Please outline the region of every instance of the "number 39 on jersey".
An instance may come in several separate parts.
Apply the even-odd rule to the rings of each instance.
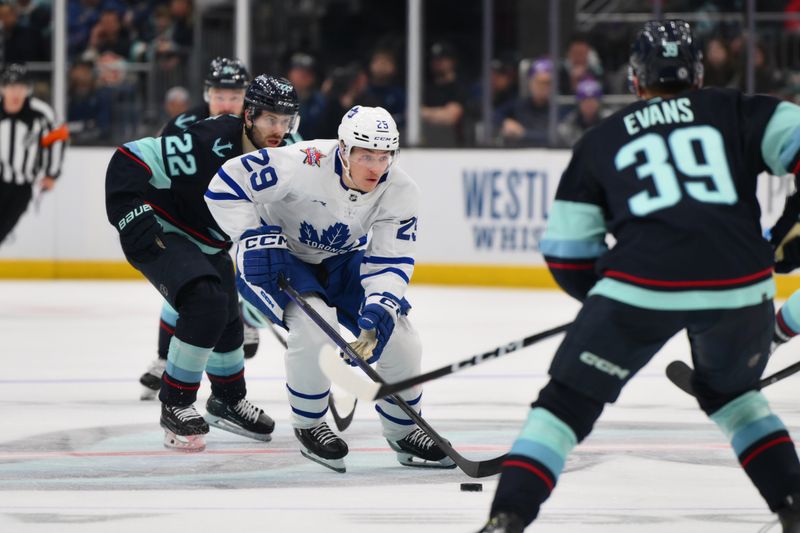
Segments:
[[[684,194],[700,202],[731,205],[737,202],[738,197],[725,153],[722,136],[716,128],[706,125],[685,127],[674,130],[666,138],[656,133],[648,133],[624,145],[618,152],[614,160],[617,171],[621,171],[633,165],[640,180],[653,180],[655,195],[644,189],[627,200],[631,213],[637,216],[644,216],[655,211],[673,206],[679,202]],[[645,160],[637,165],[640,152]],[[680,181],[678,173],[687,179]]]

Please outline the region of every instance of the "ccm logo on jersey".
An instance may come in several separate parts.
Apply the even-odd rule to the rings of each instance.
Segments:
[[[122,217],[118,223],[119,231],[123,230],[126,226],[128,224],[133,221],[136,217],[140,216],[146,212],[152,211],[152,206],[144,204],[135,208]]]
[[[243,244],[245,249],[268,248],[288,248],[286,237],[282,234],[267,234],[265,235],[261,235],[250,237],[244,240]]]

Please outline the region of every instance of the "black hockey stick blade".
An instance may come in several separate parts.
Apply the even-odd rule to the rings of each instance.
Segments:
[[[694,392],[691,386],[691,379],[693,371],[691,367],[683,361],[675,360],[668,364],[666,371],[666,375],[671,382],[687,394],[694,395]]]
[[[336,426],[339,431],[345,431],[350,425],[353,419],[355,410],[357,403],[357,398],[353,398],[352,408],[343,416],[339,413],[332,390],[329,394],[329,407]]]
[[[391,399],[419,428],[423,430],[462,471],[470,477],[477,478],[489,476],[499,473],[502,463],[505,459],[507,454],[485,461],[475,461],[465,458],[453,448],[451,444],[436,431],[404,400],[400,396],[392,395]],[[279,286],[300,309],[323,331],[330,340],[352,360],[373,380],[381,384],[386,384],[377,372],[356,354],[336,329],[326,322],[288,282],[284,276],[279,275]],[[342,360],[340,364],[347,364]]]
[[[393,383],[381,384],[374,381],[369,381],[355,377],[350,369],[342,365],[338,354],[324,351],[320,355],[320,365],[324,373],[335,383],[363,401],[374,401],[402,391],[428,381],[440,378],[516,351],[556,335],[568,329],[571,323],[567,323],[497,347],[491,350],[428,372]]]
[[[355,409],[357,402],[357,398],[353,398],[353,403],[348,412],[343,417],[340,413],[335,402],[333,392],[331,392],[329,396],[329,407],[336,426],[339,431],[345,431],[350,425],[353,419]],[[287,348],[287,340],[276,325],[270,322],[268,328],[277,341],[285,348]]]
[[[672,362],[667,366],[666,373],[669,380],[679,388],[688,394],[695,395],[691,385],[691,378],[694,370],[685,362],[676,360]],[[761,379],[758,384],[758,390],[762,389],[786,378],[800,371],[800,362],[796,362],[789,366]]]

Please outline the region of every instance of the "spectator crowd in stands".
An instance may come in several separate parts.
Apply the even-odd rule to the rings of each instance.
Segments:
[[[480,79],[467,79],[458,47],[434,34],[424,52],[425,75],[421,106],[422,146],[443,147],[475,146],[488,133],[490,146],[514,147],[545,146],[569,147],[590,127],[626,102],[619,95],[628,94],[626,52],[608,48],[616,37],[596,33],[575,35],[564,48],[558,64],[545,56],[523,58],[511,50],[499,50],[490,66],[491,124],[483,124],[482,85]],[[164,103],[148,110],[152,123],[160,124],[192,104],[187,68],[194,52],[194,0],[67,0],[68,120],[74,143],[117,143],[152,131],[142,131],[143,92],[155,93]],[[319,61],[320,51],[304,47],[283,52],[286,67],[273,74],[284,75],[295,85],[301,100],[300,134],[305,138],[334,138],[341,114],[355,104],[386,107],[402,130],[406,127],[405,42],[389,38],[377,43],[364,55],[352,54],[353,61],[341,64]],[[48,62],[51,54],[51,0],[0,0],[0,62]],[[724,24],[699,26],[698,35],[704,44],[705,85],[746,89],[746,43],[743,28]],[[800,71],[775,67],[776,48],[762,38],[756,45],[754,61],[755,91],[796,99],[800,89]],[[557,128],[549,128],[552,83],[558,84]],[[789,20],[774,27],[776,34],[800,35],[800,22]],[[786,12],[798,12],[800,1],[785,2]],[[609,103],[604,95],[617,95]]]

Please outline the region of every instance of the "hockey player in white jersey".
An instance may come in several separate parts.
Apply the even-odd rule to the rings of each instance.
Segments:
[[[304,456],[342,473],[348,446],[325,423],[330,383],[316,362],[321,348],[330,342],[322,332],[276,284],[281,273],[330,324],[340,323],[359,338],[352,346],[387,381],[394,382],[420,373],[421,349],[419,337],[406,316],[410,307],[404,296],[413,271],[419,188],[396,163],[400,137],[391,115],[382,108],[355,106],[343,117],[336,140],[313,140],[275,149],[262,149],[227,161],[210,183],[205,198],[216,221],[237,243],[237,283],[241,294],[272,320],[290,331],[285,359],[291,419]],[[403,465],[453,468],[454,462],[392,402],[383,399],[376,404],[385,437]],[[421,389],[417,387],[400,394],[414,409],[421,410]]]

